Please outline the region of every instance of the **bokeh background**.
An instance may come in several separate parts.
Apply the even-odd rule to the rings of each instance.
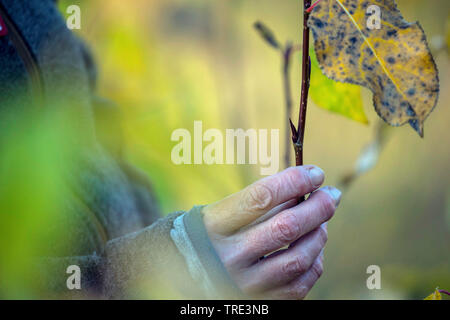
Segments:
[[[147,172],[151,179],[164,213],[216,201],[259,179],[259,166],[241,165],[174,165],[171,160],[171,150],[176,143],[170,140],[171,133],[179,127],[193,131],[193,120],[202,120],[204,128],[231,128],[280,129],[280,164],[283,165],[284,132],[287,120],[284,108],[279,53],[268,47],[251,27],[257,19],[272,27],[280,41],[301,42],[301,0],[235,0],[88,0],[59,1],[62,13],[71,4],[78,4],[82,10],[82,29],[76,32],[89,43],[99,66],[99,91],[101,95],[118,103],[123,113],[127,158]],[[450,289],[450,164],[449,105],[450,72],[448,39],[450,4],[447,0],[397,0],[399,7],[407,21],[420,21],[431,44],[440,73],[441,91],[438,105],[425,124],[425,139],[420,139],[410,127],[404,126],[390,131],[376,167],[356,180],[344,193],[340,207],[329,226],[329,241],[326,248],[325,273],[307,298],[333,299],[424,298],[436,288]],[[334,185],[351,169],[362,148],[372,140],[378,120],[371,103],[371,94],[364,89],[363,99],[369,125],[358,123],[319,108],[312,101],[308,110],[305,143],[305,162],[318,165],[326,171],[326,183]],[[382,290],[368,290],[366,286],[366,268],[372,264],[381,266]],[[295,106],[299,99],[300,54],[296,54],[292,67],[292,83]]]

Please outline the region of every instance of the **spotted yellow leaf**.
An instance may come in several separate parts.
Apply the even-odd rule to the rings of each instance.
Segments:
[[[311,60],[311,72],[310,89],[309,93],[312,100],[316,105],[326,110],[337,113],[356,121],[366,124],[369,122],[364,112],[363,104],[361,94],[361,88],[356,85],[338,82],[332,80],[323,75],[321,71],[313,50],[312,49],[310,54]]]
[[[373,93],[374,106],[379,116],[391,125],[397,126],[409,123],[423,137],[423,123],[437,103],[439,90],[438,71],[429,50],[424,32],[418,23],[410,23],[404,20],[394,0],[323,0],[312,10],[308,23],[313,33],[315,50],[318,61],[325,75],[334,80],[361,85],[370,89]],[[379,8],[379,29],[368,23],[376,17],[372,17],[374,4]]]
[[[424,299],[425,300],[442,300],[441,294],[440,292],[436,287],[436,290],[431,294]]]

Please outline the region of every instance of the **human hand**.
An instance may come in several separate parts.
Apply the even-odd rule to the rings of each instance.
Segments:
[[[341,197],[340,191],[332,187],[325,187],[318,189],[324,180],[324,172],[316,166],[308,165],[299,167],[292,167],[272,176],[267,177],[224,199],[203,208],[204,222],[211,240],[219,256],[233,279],[243,292],[255,298],[276,299],[303,299],[321,275],[323,270],[323,249],[327,239],[327,230],[326,223],[333,215]],[[297,198],[312,193],[306,201],[297,205]]]

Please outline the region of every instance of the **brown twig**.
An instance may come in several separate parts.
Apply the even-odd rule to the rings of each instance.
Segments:
[[[263,39],[272,47],[277,50],[281,53],[282,67],[282,77],[284,90],[285,108],[288,120],[290,119],[292,112],[292,100],[290,76],[291,58],[293,53],[302,49],[300,45],[294,45],[288,41],[283,47],[277,39],[274,33],[263,23],[258,21],[253,25]],[[284,160],[286,168],[290,166],[290,161],[291,145],[290,141],[291,133],[291,128],[287,125],[285,135],[286,133],[286,142]]]
[[[311,7],[311,0],[304,0],[303,34],[302,51],[302,73],[301,94],[299,116],[297,129],[289,117],[290,126],[286,130],[287,136],[291,135],[294,148],[297,166],[303,165],[303,148],[306,114],[311,71],[311,62],[309,54],[309,46],[310,30],[307,24],[310,12],[308,9]],[[286,110],[288,117],[291,115],[292,105],[291,91],[289,78],[290,62],[291,54],[295,51],[299,49],[298,46],[294,46],[288,42],[285,47],[282,47],[271,30],[267,28],[262,22],[257,22],[253,24],[265,41],[273,47],[281,51],[283,59],[283,76]],[[289,167],[290,157],[290,143],[288,138],[286,142],[285,164]]]
[[[311,5],[311,0],[304,0],[303,32],[302,59],[302,71],[301,94],[299,112],[299,116],[297,128],[296,129],[291,120],[290,123],[292,134],[292,140],[294,148],[296,160],[296,166],[300,166],[303,165],[303,148],[305,127],[307,106],[311,71],[311,62],[309,54],[309,46],[310,30],[307,24],[309,16],[308,10]],[[299,201],[300,202],[304,201],[304,197],[302,197]]]

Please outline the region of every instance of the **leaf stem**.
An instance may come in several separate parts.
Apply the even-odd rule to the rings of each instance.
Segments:
[[[307,8],[306,11],[307,13],[311,13],[311,12],[314,8],[315,7],[321,2],[321,0],[317,0],[317,1]]]

